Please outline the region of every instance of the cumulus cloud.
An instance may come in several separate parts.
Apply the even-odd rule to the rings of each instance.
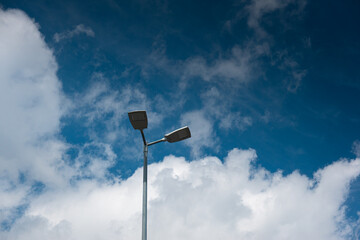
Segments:
[[[95,35],[94,31],[89,27],[82,25],[84,24],[80,24],[76,26],[75,27],[73,30],[69,30],[61,33],[55,33],[53,39],[54,37],[55,42],[57,42],[57,43],[63,40],[70,39],[78,35],[83,34],[90,37],[94,37]]]
[[[11,10],[5,11],[0,8],[0,110],[1,114],[0,129],[0,192],[1,196],[0,203],[0,225],[11,223],[13,217],[18,215],[19,209],[27,202],[27,198],[32,195],[36,182],[43,182],[50,185],[64,185],[64,176],[60,169],[66,170],[61,157],[66,145],[57,139],[61,117],[65,107],[62,103],[66,102],[61,92],[61,85],[56,76],[57,65],[51,50],[47,47],[35,23],[22,12],[17,10]]]
[[[248,239],[252,240],[263,239],[325,239],[353,239],[354,223],[346,219],[344,203],[348,194],[350,182],[360,175],[360,159],[348,160],[340,160],[319,170],[310,178],[296,171],[288,175],[283,175],[280,171],[272,173],[256,165],[256,152],[251,149],[245,150],[233,149],[223,161],[215,157],[210,157],[190,162],[181,157],[167,156],[163,161],[149,165],[149,192],[148,235],[155,239]],[[46,192],[33,201],[23,217],[17,221],[11,230],[0,234],[2,239],[76,239],[139,239],[141,232],[141,182],[142,172],[140,168],[130,178],[116,183],[99,183],[84,180],[75,187],[54,191]]]
[[[95,178],[98,171],[97,160],[94,156],[88,157],[81,155],[83,161],[87,158],[88,164],[72,165],[67,162],[66,151],[70,146],[59,137],[60,127],[60,121],[69,106],[69,100],[63,95],[61,84],[56,75],[57,64],[52,52],[45,43],[36,23],[20,10],[0,10],[0,72],[0,110],[1,114],[0,129],[0,193],[2,197],[0,201],[0,224],[11,223],[19,214],[20,210],[26,206],[33,196],[42,191],[38,186],[55,187],[64,187],[77,175],[81,176],[85,172]],[[108,146],[103,146],[99,151],[110,160],[113,156]],[[90,148],[89,146],[79,147],[81,153],[85,147]]]
[[[51,50],[47,47],[35,23],[22,12],[16,10],[0,11],[0,33],[1,37],[0,42],[0,110],[2,114],[0,125],[0,143],[1,147],[0,158],[0,175],[9,177],[16,183],[19,171],[31,178],[43,181],[58,181],[54,172],[55,166],[60,163],[57,158],[61,155],[64,145],[55,138],[59,130],[60,118],[63,113],[65,100],[61,92],[61,84],[56,77],[57,65]]]

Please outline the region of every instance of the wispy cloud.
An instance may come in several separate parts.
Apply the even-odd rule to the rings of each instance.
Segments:
[[[218,122],[219,127],[226,130],[230,129],[234,130],[235,129],[242,131],[248,127],[252,125],[252,117],[245,115],[239,111],[230,111],[233,103],[231,99],[229,99],[229,95],[224,94],[216,88],[212,87],[207,91],[202,94],[203,107],[203,111],[213,118],[214,120]]]
[[[352,148],[353,153],[359,158],[360,158],[360,142],[359,140],[355,140],[357,141],[354,141]]]
[[[69,30],[61,33],[55,33],[53,37],[54,41],[58,43],[59,42],[68,39],[70,39],[78,35],[83,34],[90,37],[94,37],[95,35],[94,31],[89,27],[86,26],[82,24],[80,24],[76,26],[75,27],[73,30]]]
[[[82,93],[76,95],[73,100],[72,108],[68,115],[70,119],[74,118],[80,120],[85,127],[87,128],[90,138],[97,141],[101,139],[109,143],[113,143],[115,141],[125,141],[127,133],[126,130],[129,123],[127,113],[134,110],[147,110],[149,119],[153,127],[157,126],[162,121],[164,116],[161,111],[155,111],[154,108],[160,103],[155,97],[155,100],[149,99],[140,88],[132,87],[130,85],[124,86],[118,90],[111,88],[107,79],[100,73],[94,73],[92,80],[92,84]],[[97,130],[100,125],[103,130],[101,133]]]
[[[259,65],[258,58],[267,54],[268,50],[266,44],[253,45],[252,42],[243,46],[236,45],[229,52],[223,52],[217,57],[209,59],[203,56],[191,56],[183,61],[177,61],[168,58],[166,54],[166,46],[162,45],[158,48],[153,49],[152,53],[148,57],[145,62],[141,63],[143,74],[146,76],[150,74],[155,70],[163,72],[181,78],[180,86],[184,88],[190,80],[198,78],[208,82],[226,82],[237,85],[245,84],[255,79],[259,74]]]
[[[184,73],[183,78],[187,78],[198,77],[206,81],[218,80],[223,81],[230,80],[228,81],[249,82],[252,78],[252,69],[253,67],[251,62],[254,57],[252,54],[251,50],[246,48],[242,49],[238,46],[235,46],[231,51],[228,57],[220,57],[209,63],[207,61],[205,58],[199,56],[188,58],[184,64]]]
[[[292,93],[296,93],[302,84],[303,79],[307,74],[307,70],[301,67],[297,58],[302,55],[299,52],[291,54],[289,49],[283,47],[279,48],[276,42],[276,35],[272,32],[268,26],[275,24],[280,24],[285,29],[292,29],[291,22],[295,19],[301,19],[302,16],[307,3],[307,0],[252,0],[247,3],[236,13],[234,17],[225,22],[224,27],[230,34],[238,27],[239,20],[246,19],[248,28],[254,31],[255,34],[250,38],[254,45],[266,43],[268,50],[266,55],[259,55],[259,57],[267,57],[274,67],[284,72],[286,76],[283,81],[285,89]],[[307,36],[303,36],[302,43],[304,49],[311,48],[311,39]],[[277,18],[276,20],[273,13],[277,13]]]
[[[198,157],[202,156],[206,149],[212,148],[214,150],[219,150],[220,146],[219,141],[215,133],[217,129],[228,130],[243,131],[250,127],[253,123],[252,117],[246,115],[239,111],[231,111],[233,102],[229,99],[231,94],[224,94],[215,87],[213,87],[201,93],[202,107],[198,109],[187,112],[182,116],[181,123],[184,125],[189,125],[193,133],[193,137],[185,143],[191,148],[194,156]]]
[[[287,50],[279,50],[281,51],[277,51],[272,54],[272,59],[271,64],[275,66],[279,69],[287,74],[287,75],[288,76],[283,79],[284,86],[288,91],[292,93],[296,93],[301,86],[302,82],[304,78],[307,74],[307,70],[301,67],[294,57],[291,56]]]
[[[267,32],[262,26],[264,16],[273,12],[281,10],[294,8],[287,13],[291,15],[297,13],[302,12],[306,4],[307,0],[252,0],[248,6],[247,4],[248,17],[247,22],[249,27],[255,30],[259,37],[267,37]]]
[[[198,111],[194,111],[188,112],[183,115],[181,119],[181,124],[186,125],[190,127],[193,136],[184,143],[191,147],[193,155],[198,158],[203,153],[204,147],[218,149],[218,147],[216,147],[218,140],[215,134],[214,123],[212,119],[209,119],[209,117],[204,111],[200,110]]]

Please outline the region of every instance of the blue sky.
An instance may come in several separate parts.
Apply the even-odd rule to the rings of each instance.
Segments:
[[[158,174],[154,179],[154,199],[149,203],[157,213],[169,212],[164,219],[172,215],[171,205],[161,208],[159,203],[177,195],[163,195],[159,189],[167,189],[172,185],[166,185],[164,169],[171,169],[178,178],[174,184],[184,191],[189,199],[198,197],[193,191],[197,185],[187,188],[183,181],[198,181],[178,169],[191,169],[212,182],[216,183],[215,193],[225,191],[235,180],[225,177],[228,185],[223,186],[211,171],[199,170],[198,165],[208,168],[230,166],[234,158],[246,162],[249,172],[249,183],[258,176],[264,189],[252,188],[246,189],[257,197],[252,198],[239,192],[239,197],[252,214],[248,219],[233,220],[248,226],[247,235],[243,235],[243,229],[227,233],[228,240],[243,237],[258,239],[273,232],[275,236],[294,236],[296,231],[283,232],[270,224],[265,232],[258,230],[259,219],[255,216],[276,216],[270,212],[257,213],[252,204],[259,201],[266,207],[272,201],[263,196],[286,196],[285,192],[276,187],[278,174],[282,183],[308,182],[307,190],[301,196],[310,195],[327,182],[339,180],[339,187],[324,188],[330,199],[336,199],[333,212],[322,212],[324,218],[317,222],[341,218],[338,222],[329,224],[328,232],[311,235],[311,230],[299,223],[299,229],[309,232],[308,239],[354,239],[357,233],[360,192],[359,168],[360,144],[360,83],[358,66],[360,58],[360,33],[357,28],[360,21],[360,2],[352,1],[260,0],[244,1],[172,1],[160,0],[112,1],[12,1],[0,1],[2,20],[1,64],[3,71],[3,93],[1,110],[7,117],[1,127],[1,177],[3,194],[9,198],[1,206],[2,233],[5,239],[21,239],[27,231],[18,229],[25,222],[31,224],[28,216],[37,216],[48,223],[50,233],[62,240],[70,237],[85,238],[80,226],[91,226],[74,216],[42,210],[41,204],[54,208],[55,197],[64,195],[57,204],[70,212],[67,203],[71,202],[70,193],[78,194],[80,201],[87,191],[94,192],[101,191],[100,185],[111,192],[131,184],[138,175],[142,164],[141,134],[132,129],[127,117],[127,111],[142,109],[148,111],[149,127],[145,133],[149,141],[159,139],[166,133],[187,124],[192,132],[192,139],[179,143],[154,145],[149,150],[149,161]],[[221,226],[238,229],[214,213],[203,227]],[[54,233],[62,220],[74,230],[67,235]],[[332,200],[310,199],[307,206],[317,207],[318,203],[331,206]],[[219,205],[234,204],[231,190],[223,194],[230,197],[218,200]],[[133,205],[133,215],[129,214],[135,225],[140,206]],[[28,236],[45,240],[43,233],[32,233]],[[118,229],[124,238],[132,239],[132,235]],[[106,215],[103,219],[118,221],[112,215]],[[153,230],[159,239],[167,237]],[[295,211],[293,219],[303,219]],[[239,181],[238,187],[240,192],[244,182]],[[238,212],[224,208],[223,212]],[[122,225],[125,230],[133,225]],[[113,206],[121,212],[126,210]],[[83,206],[94,207],[89,203]]]

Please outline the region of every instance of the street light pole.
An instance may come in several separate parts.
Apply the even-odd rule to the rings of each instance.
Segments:
[[[147,118],[146,111],[134,111],[128,113],[130,121],[134,129],[140,130],[142,137],[144,146],[143,151],[144,155],[143,176],[143,191],[142,214],[142,240],[147,240],[147,175],[148,165],[147,161],[148,151],[148,147],[157,143],[166,141],[171,143],[183,140],[191,137],[190,131],[188,127],[183,127],[165,135],[164,138],[159,139],[159,140],[148,143],[147,142],[144,134],[143,129],[147,128]]]
[[[148,151],[148,146],[150,146],[160,142],[166,141],[165,138],[149,143],[146,142],[145,136],[142,129],[140,130],[142,135],[144,145],[143,150],[144,159],[143,172],[143,193],[142,212],[142,240],[147,240],[147,175],[148,165],[147,161]]]
[[[148,168],[147,163],[148,145],[146,144],[144,144],[144,156],[143,175],[143,192],[142,219],[142,240],[146,240],[147,238],[147,170]]]
[[[144,162],[143,165],[143,193],[142,212],[142,240],[146,240],[147,238],[147,172],[148,166],[147,161],[148,149],[148,145],[146,141],[145,136],[143,132],[143,129],[140,129],[140,130],[142,137],[144,146],[143,147]]]

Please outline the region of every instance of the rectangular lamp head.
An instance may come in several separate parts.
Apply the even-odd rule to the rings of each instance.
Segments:
[[[174,131],[165,135],[166,142],[167,141],[171,143],[180,141],[191,137],[191,134],[189,129],[186,125],[186,127],[181,128]]]
[[[134,129],[142,130],[143,129],[147,128],[147,126],[148,124],[146,111],[131,111],[133,112],[128,112],[128,115],[131,123]]]

